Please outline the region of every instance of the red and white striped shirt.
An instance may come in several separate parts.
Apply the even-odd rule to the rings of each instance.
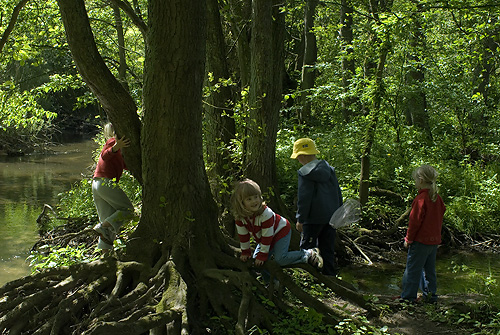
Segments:
[[[263,213],[257,216],[235,221],[240,242],[240,246],[242,251],[242,255],[251,256],[250,238],[250,234],[252,234],[255,240],[260,246],[260,250],[256,258],[262,261],[267,261],[269,252],[276,242],[288,234],[291,228],[290,224],[288,220],[275,213],[268,207],[264,205],[264,209]]]

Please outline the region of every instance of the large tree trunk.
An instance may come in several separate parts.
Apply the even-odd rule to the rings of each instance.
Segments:
[[[194,226],[212,226],[207,222],[216,222],[216,214],[204,167],[201,132],[202,118],[202,86],[204,78],[205,50],[205,9],[204,2],[177,0],[179,1],[150,1],[148,23],[148,48],[146,54],[144,92],[144,110],[142,142],[143,158],[143,202],[141,222],[136,232],[138,236],[158,237],[173,247],[187,243],[187,233]]]

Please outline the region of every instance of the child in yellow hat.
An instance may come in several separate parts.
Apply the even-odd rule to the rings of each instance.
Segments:
[[[296,219],[297,219],[296,228],[302,234],[300,245],[301,249],[310,249],[318,247],[323,260],[323,269],[322,271],[324,275],[336,275],[334,246],[336,231],[329,223],[333,213],[343,204],[343,199],[334,168],[329,165],[325,160],[318,159],[316,155],[320,153],[317,149],[313,140],[309,138],[302,138],[295,141],[291,158],[296,159],[303,165],[298,171],[298,195]]]

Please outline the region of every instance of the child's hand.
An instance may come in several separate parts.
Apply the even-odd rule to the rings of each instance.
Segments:
[[[122,148],[128,147],[130,144],[130,140],[126,138],[124,136],[121,138],[116,138],[116,141],[113,147],[113,152],[116,152]]]
[[[258,266],[262,266],[264,263],[264,261],[257,259],[255,261],[255,265]]]
[[[247,255],[240,255],[240,260],[244,262],[246,262],[249,258],[249,256]]]
[[[299,231],[297,232],[302,232],[303,230],[303,224],[298,222],[296,224],[296,229]]]
[[[404,246],[407,250],[409,247],[409,243],[408,245],[407,241],[404,241]]]

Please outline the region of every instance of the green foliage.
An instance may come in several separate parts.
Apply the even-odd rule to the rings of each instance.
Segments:
[[[39,250],[32,253],[27,257],[32,273],[36,273],[45,269],[73,265],[79,263],[86,263],[91,262],[99,258],[100,255],[94,251],[94,248],[90,249],[84,246],[70,246],[62,247],[58,246],[52,247],[45,246],[45,248],[39,248]]]
[[[96,222],[98,221],[97,214],[93,200],[91,186],[93,180],[85,178],[74,184],[70,190],[61,194],[60,195],[59,204],[58,204],[60,211],[64,212],[69,217],[86,217]]]
[[[38,93],[30,92],[18,92],[10,90],[12,86],[12,82],[8,82],[3,85],[0,91],[0,96],[1,106],[5,107],[0,109],[0,118],[2,122],[1,130],[5,130],[11,127],[17,130],[22,129],[27,129],[35,133],[41,129],[45,122],[54,118],[56,114],[45,110],[38,104],[36,97]]]
[[[334,331],[334,326],[326,324],[323,320],[323,316],[321,314],[310,308],[299,308],[292,311],[294,312],[282,319],[276,324],[276,329],[275,334],[281,334],[285,335],[288,334],[337,334]]]
[[[462,265],[452,262],[451,272],[460,276],[463,275],[467,277],[470,284],[465,293],[477,293],[485,295],[492,305],[500,306],[500,299],[497,295],[499,288],[499,283],[492,272],[491,266],[487,275],[469,267],[463,264]]]
[[[493,308],[487,304],[483,303],[473,305],[467,304],[465,309],[468,310],[463,312],[464,308],[458,309],[446,307],[441,307],[437,305],[428,305],[426,308],[426,313],[430,320],[448,324],[454,326],[454,327],[459,326],[463,329],[469,330],[470,334],[479,335],[500,334],[500,314],[497,308]]]

